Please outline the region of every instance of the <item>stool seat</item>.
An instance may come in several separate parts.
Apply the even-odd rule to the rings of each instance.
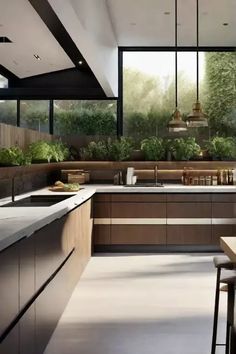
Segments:
[[[215,256],[213,259],[214,264],[216,268],[220,268],[229,269],[229,270],[234,269],[235,264],[226,256],[224,255],[220,256]]]
[[[236,286],[236,271],[234,270],[226,270],[221,274],[220,281],[221,283],[234,285],[235,284]]]

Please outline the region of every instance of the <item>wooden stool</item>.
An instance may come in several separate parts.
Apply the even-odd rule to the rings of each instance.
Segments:
[[[221,279],[221,270],[223,269],[230,270],[234,269],[234,263],[230,261],[230,259],[226,256],[218,256],[213,258],[213,261],[215,266],[217,270],[216,282],[215,297],[214,315],[213,324],[212,345],[211,350],[211,354],[215,354],[216,350],[216,346],[222,345],[226,345],[226,346],[228,350],[227,342],[228,344],[229,328],[227,328],[226,339],[226,344],[216,344],[217,334],[218,319],[219,309],[220,287]]]

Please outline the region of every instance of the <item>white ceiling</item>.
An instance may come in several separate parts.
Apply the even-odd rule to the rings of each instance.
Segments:
[[[74,67],[74,65],[70,59],[53,36],[31,5],[28,0],[0,0],[0,36],[6,36],[14,43],[0,44],[0,64],[4,66],[16,75],[21,78]],[[38,54],[42,60],[37,60],[34,58],[34,54]]]
[[[48,0],[74,42],[85,58],[104,90],[108,96],[117,95],[117,84],[118,80],[117,67],[117,46],[173,46],[175,37],[174,18],[174,10],[175,0]],[[21,78],[74,67],[72,62],[27,0],[0,0],[0,36],[8,36],[13,42],[9,44],[0,44],[0,63],[15,74]],[[199,0],[199,22],[200,38],[199,45],[204,46],[236,46],[236,0]],[[178,46],[196,46],[196,0],[178,0]],[[39,61],[34,58],[34,54],[38,54],[43,59]],[[171,12],[166,16],[164,12]],[[226,22],[230,25],[222,26]]]
[[[174,45],[174,25],[175,21],[174,16],[175,0],[106,0],[108,5],[111,20],[117,40],[119,46],[170,46]],[[236,36],[235,32],[236,26],[236,0],[199,0],[199,31],[200,33],[199,44],[203,46],[236,46]],[[187,46],[196,45],[196,0],[178,0],[178,36],[178,45]],[[222,26],[225,22],[229,23],[229,26]],[[170,12],[170,15],[165,15],[164,12]]]

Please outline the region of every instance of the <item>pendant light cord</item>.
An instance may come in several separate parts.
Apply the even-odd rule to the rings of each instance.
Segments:
[[[177,33],[177,0],[175,0],[175,103],[176,109],[178,106],[178,57],[177,48],[178,44]]]
[[[197,101],[199,101],[199,2],[200,1],[196,0],[196,39],[197,43],[196,52],[196,79],[197,93],[196,91],[197,97]]]

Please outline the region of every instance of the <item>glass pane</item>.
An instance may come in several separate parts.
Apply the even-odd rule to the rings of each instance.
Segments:
[[[124,134],[133,137],[138,141],[146,137],[155,135],[158,136],[164,136],[167,132],[167,124],[174,110],[175,106],[175,56],[174,52],[124,52],[123,63],[124,63],[123,72],[123,98],[124,104],[123,108],[124,116]]]
[[[20,103],[20,126],[39,131],[49,133],[49,101],[47,100],[21,100]]]
[[[124,52],[123,63],[123,100],[124,104],[123,108],[124,118],[124,134],[128,136],[133,136],[137,142],[148,136],[168,137],[167,125],[175,108],[175,52]],[[178,52],[178,107],[182,115],[182,119],[185,120],[192,110],[193,103],[196,102],[197,84],[196,52]],[[203,98],[203,105],[206,99],[205,58],[205,53],[199,53],[199,83],[200,99]],[[209,138],[209,128],[198,128],[189,130],[183,134],[178,133],[177,136],[194,136],[200,143]]]
[[[0,88],[8,88],[8,79],[1,75],[0,76]]]
[[[58,135],[82,135],[95,136],[93,135],[107,136],[116,135],[116,115],[117,105],[116,101],[112,100],[54,100],[54,133]]]
[[[208,52],[203,53],[205,62],[204,64],[203,83],[201,87],[200,96],[205,112],[209,116],[210,133],[212,137],[218,135],[227,137],[228,136],[236,136],[236,60],[236,52]]]
[[[0,123],[3,123],[12,125],[16,126],[17,124],[17,101],[9,100],[0,100]]]

